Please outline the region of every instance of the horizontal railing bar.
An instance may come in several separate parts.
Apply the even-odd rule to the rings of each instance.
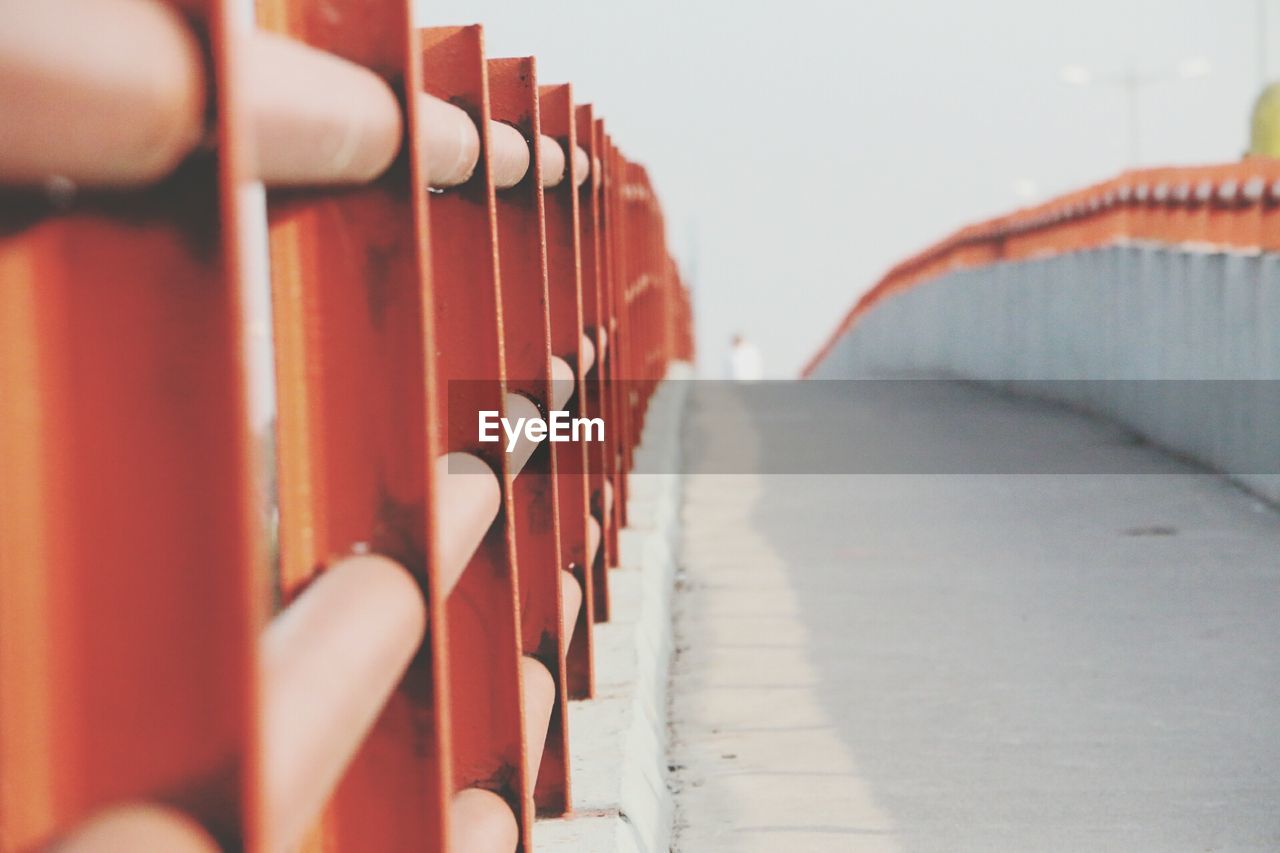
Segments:
[[[595,330],[598,340],[598,347],[599,351],[596,355],[597,360],[604,358],[606,354],[608,345],[608,331],[602,327]],[[584,367],[583,374],[589,373],[589,368]]]
[[[58,177],[90,187],[132,187],[154,183],[169,174],[206,138],[206,66],[199,43],[182,17],[158,0],[45,0],[37,4],[2,4],[0,12],[0,111],[6,122],[0,133],[0,182],[36,185]],[[367,68],[295,40],[259,30],[245,40],[246,77],[254,82],[245,91],[252,144],[251,175],[273,187],[366,183],[381,175],[398,155],[403,135],[403,114],[395,95],[384,80]],[[480,136],[463,109],[422,92],[428,182],[433,188],[450,188],[469,181],[480,160]],[[490,122],[490,161],[495,188],[512,188],[524,178],[531,161],[529,144],[517,129],[499,122]],[[543,185],[555,186],[564,178],[566,154],[558,142],[542,137]],[[586,153],[574,151],[574,180],[586,179],[579,163]]]
[[[562,633],[566,640],[565,645],[565,651],[567,654],[568,642],[573,634],[579,612],[583,602],[583,590],[577,578],[570,571],[562,570],[561,578],[562,594],[561,607]]]
[[[596,360],[597,354],[597,349],[590,336],[586,334],[580,335],[580,353],[579,360],[582,374],[585,375],[590,371]]]
[[[596,360],[596,348],[589,335],[583,335],[581,339],[580,350],[580,357],[581,371],[584,376],[589,373]]]
[[[490,147],[489,156],[492,182],[496,189],[508,189],[517,185],[528,171],[531,161],[531,155],[529,145],[519,130],[502,122],[490,121],[489,143]]]
[[[551,387],[552,397],[551,410],[562,410],[574,394],[576,387],[577,378],[573,367],[564,359],[553,356],[551,360]]]
[[[76,828],[73,832],[55,843],[52,848],[60,853],[113,853],[117,851],[164,851],[168,853],[218,853],[221,849],[201,826],[189,817],[168,808],[150,804],[132,804],[114,807],[94,815]]]
[[[604,479],[602,493],[601,497],[604,517],[609,517],[612,510],[613,498],[613,486],[609,479]]]
[[[525,759],[530,778],[536,780],[555,701],[555,683],[550,671],[542,662],[526,654],[521,660],[525,737]]]
[[[506,418],[516,423],[520,419],[529,419],[540,418],[542,414],[537,404],[529,398],[517,393],[507,393],[506,398]],[[522,431],[516,440],[513,447],[508,453],[508,467],[513,476],[521,472],[536,449],[539,443],[532,440]],[[505,435],[501,440],[505,442]]]
[[[544,188],[557,187],[564,181],[564,150],[559,143],[548,136],[539,137],[538,143],[541,147],[541,180]],[[573,150],[573,157],[571,161],[573,170],[573,186],[581,187],[583,182],[590,177],[590,161],[581,147],[574,145]]]
[[[565,151],[555,140],[545,135],[541,135],[538,140],[540,148],[540,182],[545,189],[559,185],[565,176]]]
[[[168,3],[129,0],[43,0],[33,3],[0,3],[0,116],[0,182],[41,183],[53,176],[109,187],[151,183],[169,174],[200,142],[205,134],[206,86],[202,48],[185,21]]]
[[[602,536],[602,531],[601,522],[593,516],[589,516],[587,520],[588,529],[587,548],[587,565],[591,565],[594,561]]]
[[[416,582],[401,565],[381,556],[365,555],[344,558],[328,568],[271,622],[261,640],[261,682],[264,687],[262,745],[265,850],[291,849],[318,815],[421,644],[427,623],[426,605]]]
[[[382,78],[366,68],[290,38],[267,32],[258,32],[246,40],[248,76],[254,84],[246,90],[256,163],[252,173],[270,186],[296,186],[369,182],[385,171],[397,155],[403,134],[403,118],[396,96]]]
[[[573,368],[564,359],[554,356],[551,359],[551,382],[553,398],[549,407],[552,410],[562,410],[573,394],[576,387],[576,375]],[[509,392],[506,398],[508,412],[506,416],[510,420],[541,417],[541,413],[535,403],[522,395]],[[519,473],[537,448],[538,443],[528,438],[522,431],[509,455],[509,467],[513,473]]]
[[[541,183],[544,188],[550,188],[560,185],[566,174],[566,161],[565,150],[560,144],[550,137],[542,135],[539,140],[541,148]],[[575,146],[571,162],[575,187],[580,186],[589,176],[589,161],[585,152],[580,146]]]
[[[515,850],[519,842],[519,826],[514,814],[506,802],[497,794],[484,789],[470,788],[462,791],[454,796],[450,808],[453,830],[449,853],[482,853],[486,851],[502,851],[506,853]]]
[[[486,461],[472,454],[453,452],[436,459],[436,473],[441,500],[437,513],[441,586],[446,594],[453,589],[476,549],[496,517],[501,505],[501,487],[497,475]]]
[[[572,158],[572,164],[574,187],[580,187],[590,176],[590,158],[584,149],[579,146],[575,146]]]
[[[422,118],[422,125],[426,130],[423,142],[430,186],[437,188],[449,188],[466,183],[473,175],[480,157],[480,137],[475,125],[465,111],[457,106],[425,93],[420,93],[418,97]]]

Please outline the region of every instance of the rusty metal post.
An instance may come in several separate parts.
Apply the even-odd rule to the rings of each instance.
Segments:
[[[519,394],[535,402],[544,415],[554,406],[551,379],[551,342],[542,166],[541,128],[535,62],[530,58],[488,60],[491,117],[516,129],[530,144],[532,163],[521,183],[496,195],[503,330],[508,392]],[[551,443],[543,441],[511,484],[514,506],[515,545],[518,562],[521,609],[522,650],[551,672],[555,693],[539,766],[528,768],[537,781],[534,790],[538,812],[561,814],[568,809],[569,783],[564,653],[567,639],[562,632],[560,522],[556,483],[558,476]],[[574,356],[578,342],[575,338],[571,351],[556,351],[557,356]],[[526,731],[526,739],[541,738],[543,733]]]
[[[542,86],[539,94],[542,131],[569,153],[569,178],[544,192],[546,227],[551,346],[554,353],[569,355],[574,370],[575,390],[568,409],[573,417],[587,417],[583,343],[585,329],[578,179],[585,177],[574,171],[584,168],[573,154],[580,149],[570,85]],[[560,512],[561,564],[576,577],[584,601],[566,638],[566,694],[568,698],[589,698],[594,694],[593,659],[593,580],[587,552],[589,501],[589,442],[556,445],[557,480],[555,485]],[[597,344],[591,340],[594,352],[600,351]]]
[[[30,849],[109,803],[143,799],[175,806],[195,816],[225,846],[257,844],[254,648],[265,594],[266,555],[243,363],[239,187],[246,170],[246,142],[229,3],[191,1],[179,11],[210,51],[213,99],[208,114],[218,142],[148,189],[125,192],[0,193],[0,484],[0,849]]]
[[[493,791],[511,808],[527,846],[532,815],[526,805],[531,795],[522,723],[521,648],[513,499],[507,456],[498,445],[479,443],[476,413],[482,410],[506,411],[502,300],[499,285],[496,203],[491,173],[489,90],[480,27],[434,28],[418,31],[426,91],[465,110],[481,132],[481,165],[466,183],[432,196],[430,207],[431,264],[437,338],[437,378],[445,394],[434,409],[428,426],[439,435],[445,451],[471,453],[485,460],[500,476],[503,508],[447,599],[454,791],[477,787]]]
[[[584,410],[587,417],[604,418],[606,425],[605,441],[590,444],[587,448],[587,485],[590,510],[602,526],[602,545],[592,559],[588,572],[591,576],[590,591],[583,617],[591,622],[608,620],[609,606],[607,567],[611,564],[610,534],[612,514],[606,507],[609,435],[613,428],[609,424],[607,369],[606,364],[610,356],[607,323],[602,294],[602,186],[599,162],[601,124],[594,117],[594,108],[590,105],[575,107],[574,127],[580,145],[587,155],[590,170],[587,178],[578,189],[583,313],[584,332],[592,339],[596,350],[595,365],[585,378]]]
[[[621,189],[625,179],[624,160],[606,133],[604,144],[604,162],[605,272],[605,300],[610,320],[611,340],[614,356],[610,377],[616,389],[613,404],[613,424],[616,441],[613,447],[612,469],[614,488],[614,553],[617,557],[617,532],[627,524],[628,483],[632,437],[630,420],[632,388],[631,342],[625,309],[624,285],[627,268],[627,237],[622,211]]]
[[[386,555],[404,566],[418,582],[429,605],[429,638],[348,768],[307,849],[419,849],[447,844],[448,746],[445,695],[445,615],[430,567],[435,560],[433,461],[442,448],[425,425],[436,396],[430,362],[435,346],[426,251],[426,170],[415,146],[401,144],[398,160],[379,179],[363,187],[332,191],[274,189],[268,194],[279,410],[281,588],[288,601],[338,557],[368,552]],[[422,85],[407,1],[372,5],[356,0],[336,0],[319,7],[304,0],[266,0],[257,4],[260,23],[267,28],[370,69],[398,93],[411,139],[419,136],[417,99],[404,96]]]
[[[623,309],[626,315],[632,346],[633,393],[630,410],[633,441],[643,432],[648,400],[654,386],[657,359],[655,331],[658,318],[654,316],[654,297],[659,291],[662,272],[659,268],[658,258],[661,254],[661,228],[652,205],[652,193],[645,170],[636,164],[626,162],[623,189],[623,219],[628,242],[626,257],[630,261],[625,273]]]
[[[621,396],[625,394],[625,383],[620,381],[624,350],[619,344],[620,332],[617,313],[616,270],[618,220],[614,203],[614,158],[611,144],[602,119],[597,119],[600,196],[599,214],[600,232],[600,302],[603,325],[608,337],[608,357],[602,365],[605,395],[605,418],[608,425],[605,458],[606,493],[610,498],[605,508],[611,518],[604,528],[607,569],[618,564],[618,532],[622,525],[622,506],[625,502],[624,472],[622,468],[622,448],[626,435]],[[597,608],[597,619],[602,618]]]

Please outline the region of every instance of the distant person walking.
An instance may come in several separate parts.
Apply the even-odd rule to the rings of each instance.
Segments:
[[[755,345],[746,340],[742,333],[737,333],[732,336],[728,359],[728,374],[731,379],[739,381],[757,381],[763,377],[763,370],[761,353]]]

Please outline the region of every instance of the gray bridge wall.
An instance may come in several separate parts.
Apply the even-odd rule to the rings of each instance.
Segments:
[[[1280,380],[1280,256],[1185,251],[1177,248],[1124,246],[1085,251],[1049,258],[1005,263],[949,273],[882,300],[852,325],[813,372],[814,378],[869,378],[906,375],[949,376],[996,383],[1018,391],[1056,400],[1120,422],[1152,442],[1222,472],[1271,502],[1280,502],[1280,382],[1113,382],[1097,380]]]

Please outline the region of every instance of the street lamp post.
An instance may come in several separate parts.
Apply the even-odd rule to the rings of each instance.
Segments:
[[[1136,167],[1139,163],[1141,151],[1140,134],[1140,99],[1143,89],[1156,84],[1202,77],[1210,73],[1211,66],[1208,60],[1203,58],[1191,58],[1182,62],[1174,69],[1166,71],[1141,73],[1133,65],[1123,72],[1098,75],[1086,67],[1078,65],[1064,66],[1060,71],[1060,79],[1067,84],[1077,86],[1102,85],[1120,89],[1124,95],[1126,108],[1126,129],[1129,164]]]

